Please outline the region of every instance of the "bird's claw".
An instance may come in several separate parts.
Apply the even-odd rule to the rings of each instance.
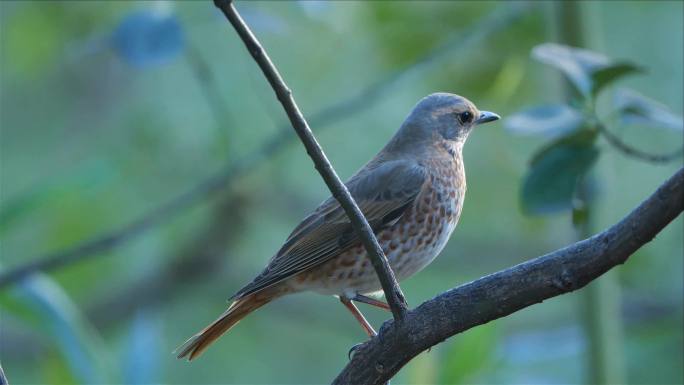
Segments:
[[[348,354],[348,359],[351,361],[356,350],[360,348],[364,343],[359,343],[354,345],[349,349]]]

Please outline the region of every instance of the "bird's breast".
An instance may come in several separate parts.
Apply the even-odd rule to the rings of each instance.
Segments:
[[[387,255],[399,279],[405,278],[417,272],[429,264],[444,248],[458,221],[461,211],[466,188],[464,175],[457,165],[450,162],[439,162],[430,167],[428,180],[413,206],[396,225],[390,241]]]
[[[401,280],[414,274],[426,266],[442,251],[455,227],[460,215],[465,193],[465,179],[460,165],[452,162],[436,162],[428,167],[428,175],[422,188],[412,206],[392,225],[378,232],[377,238],[384,251],[397,278]],[[379,282],[363,245],[358,244],[308,274],[301,275],[294,283],[300,289],[312,289],[325,294],[341,294],[351,292],[367,293],[381,289]]]

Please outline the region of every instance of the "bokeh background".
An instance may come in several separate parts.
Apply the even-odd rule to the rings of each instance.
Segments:
[[[213,383],[308,384],[329,382],[347,362],[347,349],[364,339],[364,333],[338,301],[311,293],[284,298],[249,316],[192,365],[175,359],[173,349],[225,309],[225,300],[260,270],[302,216],[328,194],[262,75],[231,28],[210,2],[76,1],[72,2],[6,1],[0,2],[1,167],[0,248],[3,270],[126,228],[132,221],[140,225],[80,261],[0,289],[0,360],[11,383],[129,383]],[[455,92],[505,117],[528,106],[565,100],[560,73],[530,58],[531,48],[545,42],[562,42],[564,14],[554,2],[239,2],[237,6],[273,58],[339,174],[347,178],[385,143],[417,100],[434,91]],[[423,384],[519,383],[559,384],[604,382],[639,384],[682,383],[683,337],[682,222],[680,217],[626,263],[581,291],[549,300],[450,339],[410,362],[392,383]],[[572,243],[578,236],[567,211],[543,216],[524,215],[520,207],[520,188],[532,154],[549,138],[514,135],[498,123],[474,131],[464,151],[470,187],[459,227],[439,259],[420,274],[401,284],[411,307],[449,288]],[[648,71],[618,82],[657,100],[681,117],[683,101],[683,2],[574,2],[578,16],[570,22],[585,47],[641,65]],[[591,226],[595,232],[619,220],[681,166],[681,158],[666,165],[649,164],[625,156],[600,139],[601,158],[592,172],[598,189]],[[670,152],[682,145],[682,131],[639,126],[612,127],[624,140],[650,152]],[[363,307],[377,327],[389,314]],[[598,103],[609,103],[611,90]]]

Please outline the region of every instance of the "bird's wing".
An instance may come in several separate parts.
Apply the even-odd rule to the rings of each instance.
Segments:
[[[281,281],[296,274],[325,262],[358,243],[359,239],[352,227],[346,214],[337,201],[331,197],[325,201],[296,227],[282,247],[261,274],[236,294],[233,298],[238,298],[258,291]],[[382,163],[376,167],[364,169],[349,180],[346,185],[357,204],[376,233],[381,229],[396,222],[407,208],[411,206],[419,193],[426,178],[426,170],[414,162],[396,160]]]

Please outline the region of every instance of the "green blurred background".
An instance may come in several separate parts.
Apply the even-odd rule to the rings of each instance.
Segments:
[[[176,360],[172,350],[225,309],[226,299],[258,273],[295,224],[328,194],[265,80],[232,29],[210,2],[76,1],[72,2],[4,1],[0,3],[1,164],[0,251],[2,268],[10,268],[119,228],[170,201],[212,175],[247,159],[250,166],[241,176],[140,234],[87,260],[0,290],[0,360],[11,383],[272,383],[329,383],[347,361],[347,349],[365,339],[362,331],[338,301],[311,293],[283,298],[248,317],[192,364]],[[238,2],[238,7],[276,63],[338,173],[347,178],[388,140],[416,101],[434,91],[456,92],[505,117],[530,105],[563,101],[563,86],[559,73],[529,58],[533,46],[558,39],[558,4],[551,2],[292,2]],[[393,380],[394,384],[458,384],[487,383],[564,384],[601,381],[596,371],[608,372],[607,382],[682,384],[683,336],[682,221],[680,217],[626,263],[590,286],[610,281],[609,290],[594,290],[609,299],[597,302],[582,291],[552,299],[450,339],[413,360]],[[520,212],[519,190],[531,156],[547,139],[510,134],[499,122],[474,132],[464,150],[470,187],[459,226],[440,258],[421,273],[401,284],[411,307],[449,288],[564,246],[578,239],[568,213],[533,218]],[[583,33],[585,47],[647,67],[647,73],[619,81],[683,114],[683,2],[608,2],[576,3],[581,16],[575,27]],[[659,166],[628,158],[601,140],[601,155],[594,172],[599,191],[592,226],[596,232],[620,219],[682,165],[680,160]],[[682,144],[682,133],[641,127],[616,128],[622,139],[651,152],[670,152]],[[390,316],[383,312],[361,308],[377,327]],[[609,363],[596,360],[596,349],[608,349]],[[346,107],[317,116],[322,110],[347,100]],[[262,147],[278,137],[277,152]]]

